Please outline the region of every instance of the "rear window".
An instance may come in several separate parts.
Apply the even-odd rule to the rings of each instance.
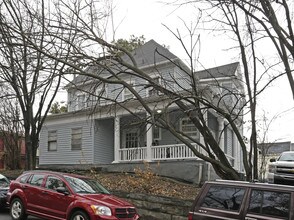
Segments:
[[[251,194],[250,200],[250,204],[248,212],[251,213],[270,216],[279,217],[281,217],[287,219],[289,218],[289,212],[291,196],[290,194],[291,193],[260,190],[253,190]]]
[[[209,208],[226,210],[237,211],[238,211],[241,205],[244,196],[245,190],[244,188],[238,187],[218,186],[211,186],[208,191],[201,205],[201,207],[205,207]]]

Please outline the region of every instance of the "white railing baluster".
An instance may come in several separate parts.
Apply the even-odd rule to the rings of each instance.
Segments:
[[[166,160],[177,159],[197,159],[197,158],[194,154],[190,148],[189,148],[184,144],[176,144],[174,145],[169,145],[151,146],[151,156],[152,161]],[[124,148],[119,150],[120,160],[121,161],[139,161],[146,160],[147,156],[147,149],[146,147],[143,147],[139,148]],[[200,148],[198,145],[194,144],[192,145],[196,148],[195,149],[199,150]]]

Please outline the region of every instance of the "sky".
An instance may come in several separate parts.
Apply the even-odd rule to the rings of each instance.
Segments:
[[[186,59],[185,53],[180,43],[165,26],[173,31],[180,30],[184,39],[189,40],[188,30],[184,28],[184,20],[187,26],[194,24],[198,14],[198,9],[188,6],[175,10],[175,6],[169,6],[161,2],[154,0],[114,0],[113,5],[113,22],[115,29],[115,38],[118,39],[120,38],[129,39],[130,35],[141,36],[143,34],[147,41],[153,39],[160,44],[169,46],[170,51],[184,60]],[[290,87],[286,77],[276,82],[268,89],[266,93],[258,98],[258,107],[260,110],[260,115],[265,115],[270,125],[266,141],[272,142],[281,141],[290,141],[294,143],[294,133],[292,129],[294,122],[294,100],[291,94]],[[209,33],[204,33],[200,32],[201,46],[199,57],[201,65],[197,66],[199,70],[229,63],[239,61],[237,52],[232,50],[227,50],[230,46],[226,36],[211,32]],[[267,49],[264,46],[263,50]]]

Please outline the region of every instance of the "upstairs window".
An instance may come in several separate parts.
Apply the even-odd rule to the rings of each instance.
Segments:
[[[156,95],[160,95],[161,93],[160,91],[155,88],[151,85],[148,91],[148,96],[150,97]],[[154,79],[153,77],[153,82],[156,84],[160,86],[161,85],[161,81],[160,77],[155,77]]]
[[[134,94],[129,90],[130,89],[124,88],[124,93],[123,91],[124,98],[122,99],[126,100],[134,98]],[[134,88],[135,88],[135,84],[132,80],[130,83],[129,81],[129,85],[133,87]]]
[[[48,151],[57,151],[57,132],[56,130],[54,131],[49,131],[48,134]]]
[[[72,129],[71,142],[71,149],[74,150],[81,150],[82,148],[82,128],[74,128]]]
[[[187,135],[188,136],[192,138],[198,138],[199,134],[197,129],[193,122],[188,118],[182,118],[180,122],[180,131]]]
[[[77,103],[75,107],[75,110],[80,110],[84,108],[85,108],[85,102],[86,102],[85,98],[85,94],[78,94],[77,97]]]
[[[93,94],[89,94],[89,97],[87,101],[87,107],[92,107],[96,105],[101,105],[106,104],[107,101],[106,100],[108,96],[107,91],[107,87],[104,83],[103,85],[99,85],[95,90],[95,93],[93,90]]]

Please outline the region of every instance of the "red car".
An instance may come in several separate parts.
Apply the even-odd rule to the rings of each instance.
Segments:
[[[7,198],[10,205],[10,214],[13,220],[24,220],[29,215],[44,218],[50,220],[135,220],[139,219],[136,209],[132,204],[112,195],[100,184],[95,180],[88,177],[77,175],[47,171],[29,171],[24,173],[15,180],[11,182]]]

